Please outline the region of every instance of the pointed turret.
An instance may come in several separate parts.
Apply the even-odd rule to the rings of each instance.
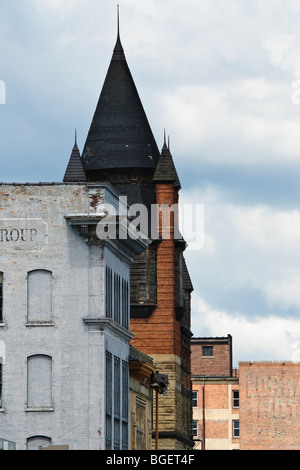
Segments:
[[[165,141],[162,150],[156,169],[154,175],[153,180],[157,183],[173,183],[179,190],[181,187],[180,181],[176,170],[171,152]]]
[[[88,179],[95,180],[100,171],[114,169],[155,169],[159,158],[159,151],[127,63],[120,38],[119,25],[117,39],[107,74],[88,134],[82,156],[83,166]]]
[[[63,181],[66,182],[82,182],[86,181],[86,178],[84,170],[82,164],[82,160],[80,154],[80,152],[77,145],[77,134],[75,131],[75,141],[67,168],[64,177]]]

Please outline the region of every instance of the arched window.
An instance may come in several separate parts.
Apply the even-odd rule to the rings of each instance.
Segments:
[[[33,436],[27,439],[27,450],[39,450],[40,446],[41,447],[45,448],[50,446],[51,444],[51,438],[44,436]]]
[[[28,306],[27,319],[28,323],[48,323],[52,322],[52,272],[45,270],[35,270],[28,273],[27,281],[28,287],[27,285]]]
[[[27,408],[52,408],[52,357],[45,355],[34,355],[28,357],[27,362]]]

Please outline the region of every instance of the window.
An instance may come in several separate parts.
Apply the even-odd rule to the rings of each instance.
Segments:
[[[197,437],[198,435],[198,422],[197,420],[193,420],[193,426],[192,433],[193,437]]]
[[[193,389],[192,394],[192,406],[194,407],[198,407],[198,391],[194,391]]]
[[[28,273],[27,281],[28,287],[28,317],[27,319],[28,323],[35,323],[39,324],[44,323],[50,323],[52,320],[52,272],[45,270],[36,270]]]
[[[206,357],[209,356],[213,356],[213,346],[202,346],[202,356]]]
[[[128,282],[123,279],[122,282],[122,326],[127,329],[129,328],[129,308],[128,301],[129,297],[128,288]]]
[[[238,408],[239,406],[239,391],[235,390],[233,392],[233,408]]]
[[[112,276],[111,269],[108,267],[106,267],[106,312],[106,316],[107,318],[111,318],[112,316]]]
[[[45,355],[34,355],[27,358],[27,408],[44,408],[52,409],[52,357]]]
[[[112,449],[112,385],[113,387],[112,380],[112,355],[110,352],[106,352],[106,399],[105,397],[106,405],[106,450]]]
[[[43,436],[33,436],[27,439],[27,450],[39,450],[40,447],[46,448],[50,446],[51,444],[51,438],[50,438]]]
[[[239,420],[233,420],[233,438],[238,438],[239,436]]]
[[[3,322],[3,274],[4,273],[0,272],[0,323]]]
[[[122,450],[128,450],[128,446],[129,428],[128,424],[129,406],[129,371],[128,362],[122,360]]]
[[[121,405],[121,392],[120,385],[121,387],[120,378],[120,360],[117,356],[114,359],[114,417],[114,449],[119,450],[120,448],[120,436],[121,432],[120,427],[121,419],[120,421]]]
[[[129,366],[127,361],[123,361],[119,358],[106,351],[106,396],[105,400],[106,406],[106,427],[105,432],[106,446],[106,450],[114,449],[115,450],[128,450],[129,432]]]
[[[3,366],[1,362],[0,365],[0,408],[2,408],[2,391],[3,375]]]

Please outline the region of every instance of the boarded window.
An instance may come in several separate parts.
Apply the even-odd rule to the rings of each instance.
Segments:
[[[33,436],[27,439],[27,450],[39,450],[40,446],[42,448],[46,448],[50,446],[51,444],[51,439],[47,437],[43,436]]]
[[[45,355],[35,355],[29,357],[27,361],[27,404],[28,408],[47,408],[52,407],[52,357]]]
[[[4,273],[0,272],[0,322],[3,322],[3,274]]]
[[[50,271],[42,270],[36,270],[28,273],[28,323],[47,323],[52,321],[52,274]]]
[[[3,372],[3,366],[1,362],[0,365],[0,407],[2,407],[2,384],[3,378],[2,380]]]

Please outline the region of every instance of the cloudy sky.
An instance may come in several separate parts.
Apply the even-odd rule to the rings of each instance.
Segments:
[[[158,145],[162,148],[164,127],[170,137],[171,150],[182,182],[181,201],[185,204],[204,204],[204,247],[196,251],[191,245],[185,254],[194,286],[192,330],[195,336],[233,336],[235,364],[244,360],[298,360],[300,356],[300,11],[300,3],[293,0],[120,0],[121,22],[121,38],[128,62]],[[110,60],[116,37],[116,2],[110,0],[0,0],[0,137],[1,181],[6,182],[61,181],[74,143],[74,128],[78,129],[78,146],[82,149]]]

